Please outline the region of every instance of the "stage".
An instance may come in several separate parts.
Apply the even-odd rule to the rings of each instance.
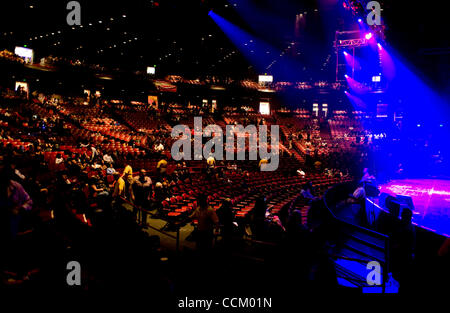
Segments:
[[[445,236],[450,237],[450,180],[430,179],[402,179],[400,180],[393,180],[385,184],[380,186],[380,191],[387,193],[393,196],[398,195],[411,196],[414,206],[413,223],[421,227]]]

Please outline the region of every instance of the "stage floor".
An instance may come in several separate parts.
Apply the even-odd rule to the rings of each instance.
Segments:
[[[380,186],[380,191],[393,195],[402,195],[409,196],[413,199],[414,209],[413,222],[419,226],[428,229],[445,236],[450,237],[450,180],[430,179],[403,179],[399,180],[393,180],[386,184]]]

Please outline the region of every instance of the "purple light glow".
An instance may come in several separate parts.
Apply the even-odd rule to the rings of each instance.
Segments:
[[[378,48],[379,48],[381,51],[382,47],[380,43],[377,43]]]
[[[396,75],[396,67],[393,61],[386,48],[379,48],[378,51],[380,56],[381,64],[381,71],[383,76],[389,81],[393,80]]]
[[[365,35],[365,39],[367,40],[370,40],[372,37],[372,33],[368,33]]]
[[[381,186],[380,191],[395,195],[399,194],[409,196],[413,199],[414,209],[413,221],[420,227],[431,230],[444,235],[450,233],[450,180],[422,179],[405,179],[403,180],[394,180],[386,184]]]
[[[369,88],[363,84],[352,78],[347,75],[345,75],[348,85],[353,94],[357,94],[359,95],[368,93],[370,90],[370,88]]]

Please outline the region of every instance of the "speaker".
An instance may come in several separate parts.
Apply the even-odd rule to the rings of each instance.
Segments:
[[[384,192],[379,195],[379,205],[384,208],[387,208],[386,201],[390,195],[387,193]]]
[[[388,195],[385,200],[385,206],[392,215],[398,218],[399,218],[400,214],[400,204],[395,197]]]
[[[367,197],[378,197],[380,193],[379,189],[374,185],[371,183],[367,183],[367,181],[364,185],[364,187],[366,194]]]
[[[412,198],[409,196],[400,195],[396,195],[396,202],[398,202],[400,206],[400,210],[399,214],[401,215],[403,208],[408,208],[412,211],[414,211],[414,206]]]

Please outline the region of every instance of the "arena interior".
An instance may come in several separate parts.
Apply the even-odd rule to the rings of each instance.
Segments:
[[[336,297],[391,297],[448,294],[450,239],[450,156],[449,152],[450,44],[445,31],[446,12],[441,4],[424,3],[419,7],[392,0],[287,0],[267,1],[245,0],[205,0],[57,1],[19,0],[2,3],[0,26],[0,229],[1,233],[0,288],[4,292],[45,294],[49,302],[60,293],[78,296],[105,293],[110,301],[130,295],[130,302],[154,311],[295,311],[309,300]]]

